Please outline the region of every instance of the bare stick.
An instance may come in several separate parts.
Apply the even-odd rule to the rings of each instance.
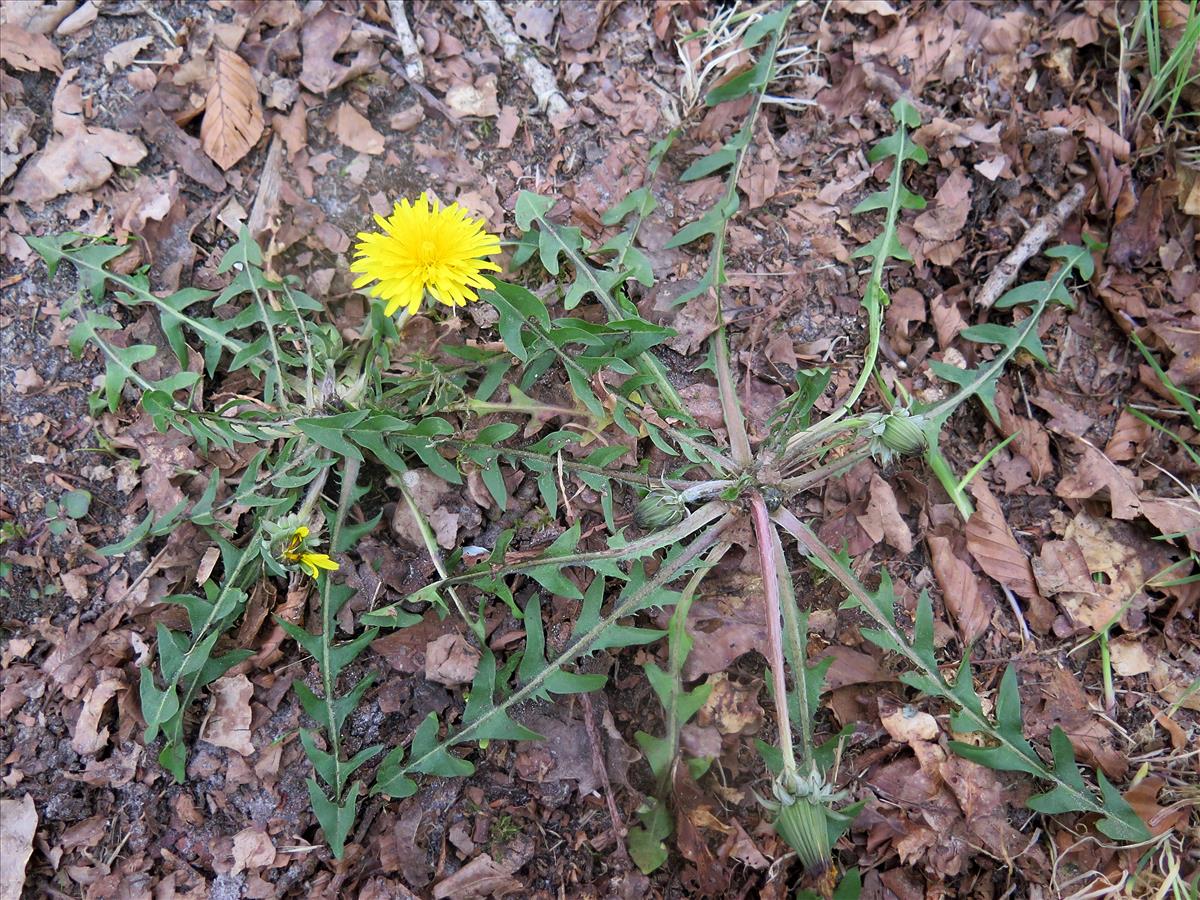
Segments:
[[[538,107],[547,111],[552,124],[565,118],[570,112],[570,108],[558,86],[552,72],[540,62],[517,34],[496,0],[475,0],[475,6],[499,45],[506,59],[520,66],[537,99]]]
[[[989,309],[1011,285],[1024,263],[1038,253],[1049,238],[1060,230],[1062,226],[1083,200],[1086,190],[1083,183],[1079,183],[1066,193],[1053,209],[1039,220],[1024,236],[1013,250],[998,264],[994,267],[988,279],[976,296],[976,306]]]
[[[615,800],[601,748],[601,739],[594,721],[594,712],[589,695],[585,692],[580,695],[584,709],[584,722],[590,740],[593,769],[595,774],[601,780],[604,790],[605,798],[612,825],[613,834],[618,850],[618,856],[627,859],[628,855],[624,839],[626,829],[621,819]]]
[[[395,31],[397,40],[404,58],[404,69],[405,75],[410,84],[417,83],[423,83],[425,79],[425,71],[416,39],[411,29],[405,12],[403,0],[388,0],[388,7],[393,27]]]

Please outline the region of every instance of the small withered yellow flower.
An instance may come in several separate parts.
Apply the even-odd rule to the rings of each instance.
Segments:
[[[326,554],[310,552],[305,548],[305,540],[310,533],[307,526],[298,526],[290,537],[282,555],[285,561],[296,563],[311,577],[315,579],[318,575],[318,569],[331,570],[339,570],[339,565]]]
[[[467,210],[455,203],[443,208],[438,201],[430,201],[423,192],[414,204],[405,199],[396,203],[390,217],[375,215],[375,220],[384,233],[359,232],[351,271],[360,275],[352,285],[358,290],[375,282],[368,292],[386,303],[385,314],[390,315],[405,306],[411,315],[419,309],[426,290],[437,301],[448,306],[457,307],[478,299],[477,288],[494,288],[493,282],[483,275],[484,270],[500,272],[500,267],[486,258],[500,251],[499,238],[485,230],[485,220],[471,218]]]

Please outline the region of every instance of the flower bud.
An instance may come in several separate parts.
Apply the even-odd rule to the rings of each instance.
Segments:
[[[677,492],[664,490],[652,490],[639,502],[634,512],[634,520],[639,527],[645,529],[656,529],[669,527],[683,520],[687,507]]]

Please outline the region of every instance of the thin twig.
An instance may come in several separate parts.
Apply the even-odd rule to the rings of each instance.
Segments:
[[[557,84],[553,72],[538,60],[517,34],[496,0],[475,0],[475,6],[508,61],[519,65],[527,82],[536,96],[538,108],[546,110],[552,125],[559,122],[569,115],[571,110]]]
[[[1022,238],[1014,249],[998,264],[994,267],[989,277],[976,296],[976,305],[981,308],[990,308],[1003,294],[1013,282],[1024,263],[1038,253],[1049,238],[1060,231],[1064,223],[1082,202],[1086,192],[1085,184],[1079,183],[1066,193],[1052,210],[1040,219]]]
[[[584,720],[591,746],[592,765],[595,774],[601,781],[612,826],[612,830],[617,847],[617,856],[622,859],[629,859],[624,837],[627,832],[616,804],[610,780],[601,750],[600,737],[595,725],[593,708],[588,692],[583,692],[580,696],[584,711]]]
[[[405,61],[404,66],[405,76],[411,85],[425,80],[425,72],[419,49],[405,12],[403,0],[388,0],[388,7],[393,27]]]

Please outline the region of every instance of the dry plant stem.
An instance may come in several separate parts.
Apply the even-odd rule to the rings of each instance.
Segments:
[[[428,522],[417,506],[413,497],[401,482],[399,488],[413,518],[417,524],[428,553],[444,585],[450,577],[443,563],[435,536]],[[446,588],[452,599],[459,614],[471,630],[482,642],[485,637],[482,624],[471,616],[452,585],[447,584]]]
[[[405,12],[403,0],[388,0],[388,9],[394,30],[405,61],[404,66],[405,75],[411,84],[415,82],[423,82],[425,78],[425,73],[416,39],[411,29]]]
[[[617,845],[617,859],[628,860],[628,854],[624,838],[627,831],[620,816],[601,749],[601,739],[595,724],[593,707],[588,692],[583,692],[580,697],[584,710],[584,722],[590,740],[593,770],[603,785],[606,804],[610,817],[614,838]]]
[[[1047,240],[1060,231],[1064,223],[1082,202],[1086,192],[1085,184],[1079,183],[1069,190],[1050,212],[1041,218],[1022,238],[1014,249],[998,264],[994,267],[989,277],[976,296],[976,305],[987,310],[1005,293],[1015,279],[1021,267],[1031,258],[1040,252]]]
[[[805,772],[816,771],[811,726],[814,713],[808,708],[809,698],[807,681],[809,673],[807,669],[806,650],[801,634],[799,608],[782,541],[777,528],[772,524],[770,529],[771,547],[779,586],[780,602],[784,631],[784,639],[790,647],[800,718],[800,739],[801,759]]]
[[[271,141],[254,200],[247,222],[247,227],[253,239],[261,244],[266,233],[275,223],[271,221],[279,214],[282,177],[283,143],[277,133]],[[264,263],[270,264],[269,253],[271,249],[269,244],[264,251]]]
[[[720,299],[716,289],[712,287],[711,292],[714,299],[718,329],[714,336],[716,361],[715,369],[719,388],[721,405],[729,438],[731,452],[734,462],[744,470],[751,465],[753,458],[741,408],[736,395],[736,389],[731,367]]]
[[[780,749],[783,756],[784,777],[797,772],[788,705],[782,637],[779,584],[780,578],[774,551],[775,537],[765,502],[760,492],[754,491],[750,496],[751,509],[759,555],[763,583],[768,643],[768,660],[772,672],[773,694]]]
[[[475,6],[499,45],[506,59],[520,66],[525,78],[536,96],[538,108],[546,110],[552,123],[568,115],[570,109],[550,70],[538,60],[517,34],[496,0],[475,0]]]

